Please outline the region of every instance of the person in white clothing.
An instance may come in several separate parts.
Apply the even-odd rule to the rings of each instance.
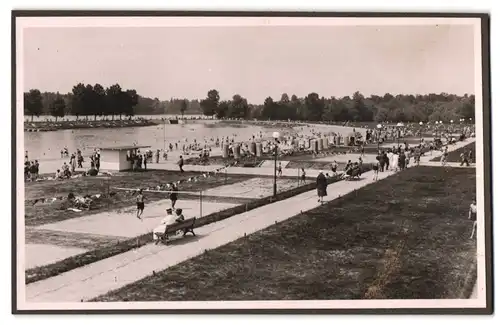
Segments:
[[[477,226],[477,209],[476,200],[474,199],[470,205],[469,210],[469,214],[468,219],[472,221],[473,221],[472,232],[471,231],[470,239],[472,239],[475,233]]]
[[[393,154],[391,158],[392,159],[391,162],[391,170],[396,171],[397,171],[398,167],[398,165],[399,155],[394,153]]]
[[[174,211],[170,208],[168,208],[167,210],[166,208],[167,214],[164,218],[163,218],[158,226],[154,228],[153,233],[153,240],[155,240],[155,241],[159,239],[156,233],[162,233],[162,235],[165,231],[167,226],[176,223],[176,221],[177,217],[171,213]]]

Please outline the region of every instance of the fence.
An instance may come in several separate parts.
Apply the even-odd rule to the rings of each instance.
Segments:
[[[146,189],[142,189],[143,192],[150,193],[164,193],[168,195],[172,193],[181,194],[186,194],[189,196],[194,196],[198,198],[199,200],[199,218],[203,218],[203,192],[202,190],[198,191],[176,191],[160,190]],[[117,190],[133,192],[137,192],[141,189],[137,188],[131,188],[113,187],[114,190]]]

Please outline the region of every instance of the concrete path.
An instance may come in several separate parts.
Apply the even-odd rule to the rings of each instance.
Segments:
[[[174,241],[168,246],[150,244],[135,250],[111,257],[48,279],[29,284],[26,288],[26,302],[77,302],[91,299],[139,280],[147,276],[194,257],[201,254],[206,250],[213,249],[252,233],[292,217],[303,211],[308,211],[318,206],[316,191],[312,190],[288,199],[270,204],[197,229],[198,236],[191,239],[185,238]],[[329,195],[326,201],[330,201],[373,182],[372,180],[373,172],[363,173],[363,178],[358,181],[341,181],[330,185],[328,189]],[[475,140],[471,140],[448,147],[451,152]],[[383,179],[392,174],[392,172],[379,173],[379,179]],[[422,157],[421,161],[426,162],[437,155]]]
[[[126,208],[122,213],[115,211],[103,212],[78,218],[74,218],[50,224],[45,224],[35,228],[40,229],[71,232],[74,233],[85,233],[109,236],[134,237],[147,233],[156,227],[160,221],[166,214],[165,210],[171,207],[170,200],[160,200],[146,205],[143,215],[143,221],[136,218],[136,212],[135,207]],[[186,218],[193,217],[200,218],[200,202],[196,200],[179,200],[176,204],[176,208],[182,208]],[[235,206],[237,204],[227,203],[202,202],[202,208],[201,212],[203,216]]]
[[[162,270],[203,253],[207,249],[213,249],[233,241],[241,237],[245,234],[250,234],[296,215],[303,211],[308,211],[318,206],[316,190],[312,190],[288,199],[270,204],[197,229],[197,237],[180,239],[168,246],[152,244],[67,272],[55,277],[29,284],[26,288],[26,298],[28,302],[77,302],[82,300],[88,300],[105,293],[141,279],[151,274]],[[330,201],[368,184],[372,182],[373,172],[366,172],[360,181],[340,181],[329,186],[328,190],[329,194],[326,201]],[[391,172],[379,173],[379,180],[392,174]]]
[[[25,252],[25,263],[24,265],[25,269],[30,269],[39,266],[41,266],[53,263],[75,255],[83,253],[87,251],[86,249],[77,248],[73,247],[63,247],[55,245],[47,244],[27,244],[24,246]]]
[[[445,167],[464,168],[475,168],[475,164],[470,164],[470,166],[466,166],[466,165],[461,166],[460,163],[452,162],[447,162],[446,165],[443,166],[441,162],[427,161],[429,162],[424,162],[420,164],[425,166],[440,167]]]

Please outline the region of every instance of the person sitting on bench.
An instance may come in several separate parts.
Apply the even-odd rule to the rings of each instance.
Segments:
[[[180,209],[176,209],[176,217],[177,217],[175,221],[178,222],[182,222],[186,219],[185,218],[182,213],[183,210],[179,208]]]
[[[168,208],[167,210],[166,208],[167,214],[161,221],[159,225],[153,230],[153,240],[155,241],[159,239],[156,233],[164,233],[166,229],[167,226],[174,224],[178,221],[176,221],[177,217],[171,213],[174,211],[170,208]]]

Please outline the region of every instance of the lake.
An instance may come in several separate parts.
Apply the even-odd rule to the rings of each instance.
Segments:
[[[154,150],[163,148],[178,141],[183,142],[187,139],[190,144],[195,139],[203,144],[205,138],[235,137],[235,141],[247,141],[252,139],[252,135],[258,135],[261,131],[264,138],[271,137],[274,131],[279,131],[283,134],[294,131],[308,136],[314,132],[336,132],[345,135],[353,130],[349,127],[317,125],[311,126],[303,125],[299,126],[279,127],[271,125],[254,125],[242,123],[228,123],[216,121],[205,121],[189,121],[185,124],[172,124],[141,127],[119,128],[106,128],[63,130],[48,132],[24,132],[24,150],[29,152],[29,160],[55,160],[60,158],[60,151],[65,147],[69,148],[70,153],[80,149],[84,155],[88,155],[97,147],[104,147],[130,145],[134,144],[150,146]]]

